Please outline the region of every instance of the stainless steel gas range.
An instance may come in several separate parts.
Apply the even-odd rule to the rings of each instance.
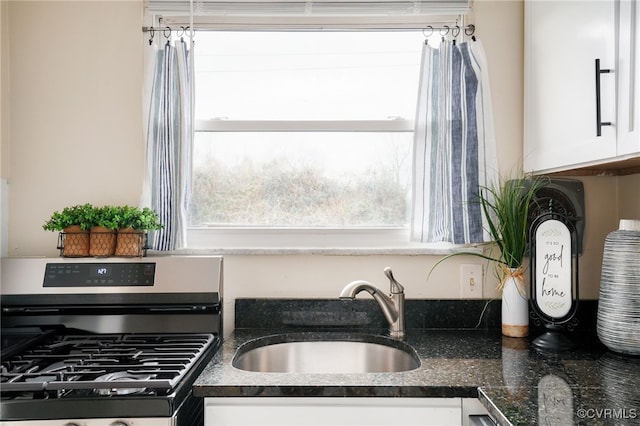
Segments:
[[[202,399],[192,396],[191,385],[219,347],[222,336],[222,318],[223,262],[220,256],[165,256],[138,258],[2,258],[1,283],[2,341],[0,379],[0,425],[61,426],[187,426],[203,424]]]

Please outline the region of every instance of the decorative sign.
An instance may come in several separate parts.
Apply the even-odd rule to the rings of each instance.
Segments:
[[[572,254],[571,233],[568,227],[559,220],[551,219],[543,222],[538,226],[535,233],[536,245],[535,267],[536,293],[536,301],[539,308],[542,313],[552,318],[563,318],[568,314],[572,306]]]

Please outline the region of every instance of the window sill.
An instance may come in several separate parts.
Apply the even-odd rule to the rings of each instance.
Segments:
[[[370,256],[379,255],[406,256],[444,256],[456,253],[471,253],[478,254],[483,253],[483,246],[479,245],[470,246],[434,245],[408,245],[404,247],[393,246],[387,247],[247,247],[215,248],[181,249],[173,251],[172,254],[179,255],[218,255],[241,256],[250,255],[279,256],[302,255],[343,256]],[[162,254],[162,253],[150,251],[150,254]]]
[[[177,250],[173,253],[183,255],[306,255],[353,256],[384,255],[405,255],[410,256],[423,255],[444,256],[456,253],[482,253],[488,244],[458,245],[447,243],[424,243],[410,242],[408,229],[404,228],[317,229],[309,228],[272,229],[268,228],[243,228],[199,229],[191,228],[188,232],[188,248]]]

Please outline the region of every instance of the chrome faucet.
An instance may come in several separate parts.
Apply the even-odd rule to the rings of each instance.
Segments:
[[[404,303],[405,299],[404,288],[394,277],[390,267],[385,267],[384,274],[390,279],[390,296],[384,294],[370,282],[361,280],[350,282],[342,291],[339,298],[353,300],[359,292],[365,291],[372,295],[380,307],[385,317],[389,323],[390,336],[394,338],[403,338],[405,335],[405,314]]]

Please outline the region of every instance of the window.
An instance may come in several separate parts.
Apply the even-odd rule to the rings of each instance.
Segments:
[[[216,31],[197,33],[195,50],[196,119],[190,224],[192,229],[258,228],[269,229],[295,228],[406,229],[408,221],[412,154],[412,137],[422,46],[425,40],[423,31],[304,31],[300,32]]]

